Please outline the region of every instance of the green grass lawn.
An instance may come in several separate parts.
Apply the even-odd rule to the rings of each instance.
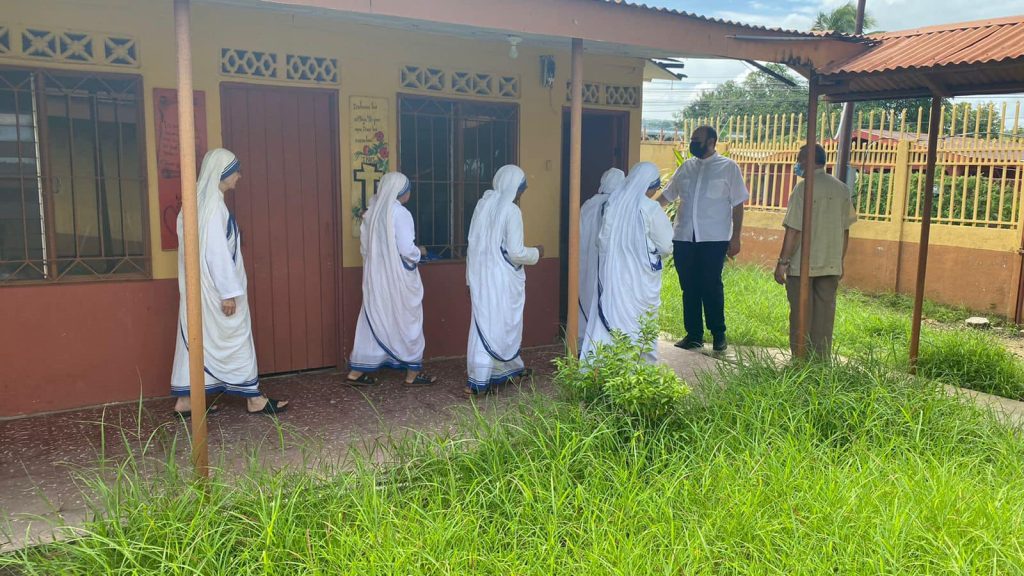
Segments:
[[[990,335],[951,324],[940,328],[923,327],[919,369],[920,374],[947,383],[1024,401],[1024,365]],[[851,290],[841,290],[838,300],[835,329],[834,351],[843,356],[882,364],[897,370],[906,370],[912,303],[907,297],[898,295],[870,296]],[[728,336],[732,344],[788,349],[788,305],[784,287],[775,283],[769,272],[753,266],[727,265],[724,275]],[[664,274],[660,320],[660,329],[678,339],[683,336],[681,293],[674,269]],[[963,319],[965,311],[926,302],[924,313],[926,318],[950,323]]]
[[[146,481],[126,473],[104,496],[107,518],[90,524],[78,540],[0,557],[0,566],[26,574],[98,575],[419,574],[620,574],[1014,574],[1024,572],[1024,445],[1019,437],[973,407],[948,397],[927,381],[906,379],[880,367],[777,367],[756,364],[723,372],[726,385],[684,398],[677,419],[655,428],[573,402],[544,400],[511,412],[496,422],[478,422],[474,432],[462,440],[430,440],[394,447],[394,464],[323,476],[307,473],[252,473],[214,481],[206,493],[171,476]]]
[[[623,370],[621,361],[587,370],[563,362],[561,397],[539,397],[492,420],[477,416],[458,438],[420,437],[384,447],[386,465],[363,463],[355,468],[265,472],[255,458],[248,474],[219,474],[204,488],[188,483],[176,467],[145,476],[131,460],[111,484],[109,470],[91,479],[100,516],[69,541],[0,556],[0,574],[63,575],[472,575],[887,574],[1024,574],[1024,438],[975,406],[947,395],[935,380],[909,378],[897,369],[906,348],[906,313],[878,299],[844,291],[841,296],[837,340],[849,363],[778,366],[758,359],[705,376],[698,393],[688,395],[666,385],[659,370]],[[1019,377],[1020,366],[986,334],[940,329],[927,331],[922,362],[932,376],[963,385],[1012,386],[1002,378]],[[730,331],[734,343],[785,346],[786,323],[784,294],[761,270],[729,267],[726,278]],[[667,277],[661,326],[674,333],[680,325],[677,285]],[[598,381],[611,401],[582,399],[574,383]],[[641,389],[648,409],[631,413]],[[620,387],[636,380],[635,390]]]

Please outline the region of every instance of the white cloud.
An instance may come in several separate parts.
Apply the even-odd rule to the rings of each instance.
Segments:
[[[773,28],[781,28],[791,30],[805,30],[809,28],[813,21],[813,16],[802,12],[798,13],[796,12],[780,17],[776,15],[756,13],[729,11],[718,11],[714,13],[714,17],[741,23],[758,25]]]

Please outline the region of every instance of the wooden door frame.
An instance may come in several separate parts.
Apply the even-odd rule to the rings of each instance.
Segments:
[[[346,334],[344,327],[344,259],[343,246],[345,218],[341,215],[343,190],[340,183],[341,156],[340,145],[340,89],[334,88],[295,86],[284,86],[268,84],[231,81],[221,81],[219,85],[221,142],[224,146],[225,129],[229,124],[230,115],[224,115],[224,90],[232,88],[274,90],[285,92],[314,93],[318,92],[328,96],[330,103],[330,123],[329,127],[332,163],[331,176],[331,187],[335,192],[332,197],[331,207],[335,221],[334,243],[336,264],[335,283],[335,298],[336,311],[335,316],[336,342],[339,368],[345,366]]]

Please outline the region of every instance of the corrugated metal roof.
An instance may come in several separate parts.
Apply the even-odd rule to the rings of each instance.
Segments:
[[[870,37],[879,43],[864,53],[821,72],[825,75],[863,74],[966,65],[973,66],[1009,62],[1024,58],[1024,15],[994,20],[989,20],[879,34]]]
[[[640,9],[686,17],[712,23],[745,28],[753,31],[777,33],[797,37],[841,38],[855,40],[866,40],[867,36],[859,36],[830,31],[802,31],[756,25],[705,16],[694,13],[622,0],[593,0],[601,3],[618,5],[631,8]]]

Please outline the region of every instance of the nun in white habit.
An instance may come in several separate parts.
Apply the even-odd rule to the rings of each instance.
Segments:
[[[252,414],[276,414],[284,411],[288,403],[267,398],[260,393],[257,364],[247,297],[247,279],[240,244],[239,227],[224,202],[224,193],[234,189],[241,177],[238,159],[227,149],[214,149],[207,153],[203,160],[197,186],[201,292],[203,327],[205,389],[208,394],[222,392],[247,398],[247,411]],[[189,379],[184,253],[183,217],[180,212],[177,220],[178,250],[179,318],[171,380],[172,394],[177,397],[175,412],[184,418],[191,415]],[[217,405],[210,405],[209,413],[217,411]]]
[[[422,361],[425,343],[423,332],[423,290],[418,265],[425,250],[415,244],[414,219],[405,205],[411,197],[411,183],[405,175],[392,171],[383,177],[361,224],[361,251],[364,261],[362,283],[362,305],[357,323],[354,346],[349,362],[350,372],[346,380],[352,385],[372,385],[378,382],[370,373],[386,368],[406,371],[405,385],[431,385],[437,379],[422,372]]]
[[[625,180],[625,173],[617,168],[611,168],[602,175],[598,192],[581,206],[580,213],[579,275],[578,324],[578,340],[582,343],[589,318],[589,311],[597,290],[598,254],[597,241],[603,219],[604,208],[611,194],[620,188]]]
[[[526,278],[524,266],[536,264],[543,255],[543,246],[525,247],[522,215],[517,203],[527,187],[525,173],[516,165],[505,165],[497,171],[493,180],[493,189],[486,192],[476,205],[469,229],[467,260],[467,280],[472,306],[467,355],[468,394],[487,392],[492,386],[514,378],[530,375],[520,356]]]
[[[595,351],[598,344],[610,342],[612,330],[621,331],[635,339],[639,336],[640,324],[645,315],[658,312],[662,274],[662,257],[672,252],[673,225],[658,203],[650,198],[661,188],[659,169],[651,162],[640,162],[633,167],[620,190],[609,198],[605,206],[604,217],[598,239],[599,257],[597,294],[590,307],[590,318],[580,355],[584,360]],[[651,362],[657,361],[657,351],[653,348],[644,355]]]

